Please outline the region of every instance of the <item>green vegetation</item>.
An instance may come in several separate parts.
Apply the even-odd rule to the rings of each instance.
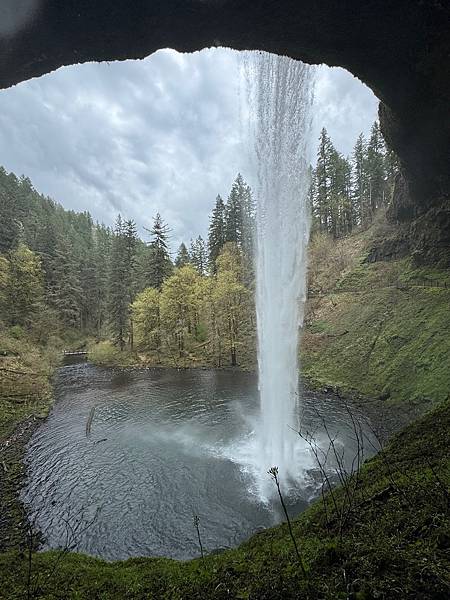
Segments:
[[[417,412],[434,409],[394,439],[343,486],[326,496],[293,522],[258,534],[237,549],[184,563],[163,559],[135,559],[114,564],[63,551],[25,555],[14,551],[0,555],[0,598],[72,598],[239,599],[339,598],[357,600],[384,598],[443,598],[448,596],[448,552],[450,535],[448,513],[450,473],[448,441],[450,384],[448,316],[450,273],[437,267],[416,267],[409,257],[369,263],[370,249],[393,232],[381,211],[388,204],[396,171],[395,159],[384,147],[376,124],[368,143],[359,137],[351,162],[339,155],[323,130],[311,193],[315,229],[310,243],[309,290],[301,352],[303,373],[314,386],[329,387],[394,405],[417,405]],[[159,214],[155,217],[149,244],[138,239],[135,222],[118,217],[114,230],[94,223],[89,215],[70,212],[36,192],[28,179],[0,171],[0,549],[24,548],[26,517],[17,497],[23,477],[23,448],[38,420],[46,415],[51,403],[50,375],[63,348],[88,347],[91,361],[107,366],[162,365],[181,367],[202,366],[253,368],[256,362],[254,280],[251,262],[254,209],[251,191],[239,174],[225,203],[218,195],[211,217],[207,246],[201,237],[180,246],[174,265],[170,257],[168,228]]]
[[[54,348],[43,349],[32,343],[27,338],[27,334],[17,325],[8,331],[0,333],[0,444],[6,440],[13,432],[18,423],[31,416],[43,417],[50,406],[52,394],[49,379],[53,366],[57,360],[57,354]]]
[[[324,127],[321,131],[317,156],[317,165],[312,171],[312,183],[310,193],[310,198],[314,220],[314,226],[318,231],[329,233],[336,239],[349,234],[359,227],[366,227],[372,223],[377,210],[388,205],[391,200],[395,178],[399,170],[397,158],[386,146],[380,130],[379,124],[375,122],[372,127],[369,142],[365,140],[363,134],[358,137],[351,158],[345,158],[335,148]]]
[[[109,367],[125,367],[132,366],[136,361],[136,356],[127,350],[122,351],[110,341],[103,341],[90,346],[88,352],[89,361],[97,365]]]
[[[287,600],[296,598],[323,599],[436,599],[449,597],[448,548],[450,536],[448,513],[450,470],[448,435],[450,424],[450,405],[448,401],[403,431],[380,453],[362,467],[350,504],[343,487],[334,492],[337,513],[329,496],[325,496],[326,510],[321,500],[292,522],[293,534],[301,547],[307,575],[305,579],[286,524],[261,532],[236,549],[186,562],[140,558],[121,562],[109,563],[82,555],[49,552],[32,555],[31,590],[41,599],[75,598],[130,599],[248,599]],[[0,556],[0,596],[13,600],[27,596],[28,563],[26,554],[9,553]],[[346,516],[344,523],[337,517],[343,508]]]
[[[450,275],[448,271],[423,267],[417,270],[408,258],[394,261],[369,264],[364,261],[373,236],[383,224],[381,218],[379,223],[371,229],[331,244],[329,238],[319,235],[313,242],[310,273],[310,288],[313,292],[308,305],[301,357],[304,376],[316,386],[329,386],[368,397],[385,399],[392,403],[415,403],[424,408],[428,404],[439,403],[448,397],[450,386],[450,372],[448,368],[450,352],[450,338],[448,328],[448,309],[450,298]],[[325,264],[320,257],[325,250],[329,258]]]
[[[18,548],[25,538],[26,517],[24,509],[19,499],[19,494],[25,470],[22,462],[24,457],[24,447],[31,434],[42,418],[46,416],[51,405],[52,393],[49,378],[54,364],[57,359],[57,351],[52,347],[42,348],[28,340],[28,334],[21,326],[17,325],[7,330],[0,331],[0,551],[10,548]]]

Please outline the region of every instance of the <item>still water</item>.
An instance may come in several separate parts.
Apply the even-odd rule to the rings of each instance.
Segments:
[[[112,560],[138,556],[165,556],[184,559],[200,555],[193,516],[199,516],[199,528],[205,552],[237,545],[256,531],[283,520],[275,494],[272,499],[261,499],[251,466],[246,463],[245,447],[252,444],[252,427],[258,411],[256,375],[236,371],[148,369],[101,369],[84,362],[59,369],[55,384],[56,403],[49,417],[32,437],[27,451],[28,480],[23,496],[37,527],[42,531],[47,549],[70,545],[71,549]],[[355,454],[355,438],[348,414],[335,397],[303,391],[302,425],[325,443],[322,416],[330,433],[349,461]],[[304,509],[318,491],[314,458],[304,444],[300,457],[303,475],[291,491],[290,511],[295,514]],[[85,428],[94,408],[90,434]],[[364,431],[368,434],[368,425],[362,420]],[[287,428],[286,435],[299,436]],[[270,484],[269,475],[260,474]]]

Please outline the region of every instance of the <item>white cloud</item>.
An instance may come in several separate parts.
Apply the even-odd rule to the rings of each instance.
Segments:
[[[137,221],[141,232],[151,224],[152,216],[159,210],[173,231],[173,245],[207,231],[208,216],[218,192],[226,197],[236,173],[245,170],[247,152],[242,141],[239,102],[240,95],[236,52],[224,49],[212,49],[192,54],[179,54],[172,50],[160,51],[145,60],[81,65],[62,68],[51,74],[0,92],[0,163],[17,174],[27,174],[39,191],[52,197],[67,208],[90,211],[94,218],[111,225],[118,212]],[[344,70],[319,67],[317,76],[315,134],[325,125],[339,150],[348,155],[359,131],[367,132],[376,116],[376,100],[371,92]]]

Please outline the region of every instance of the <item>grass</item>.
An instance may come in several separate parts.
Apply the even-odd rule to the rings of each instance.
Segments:
[[[448,488],[450,481],[448,433],[450,424],[450,404],[446,402],[403,431],[379,454],[364,465],[359,477],[358,496],[341,537],[329,505],[326,518],[322,500],[317,502],[292,523],[293,534],[301,545],[308,577],[304,578],[286,524],[261,532],[236,549],[188,562],[146,558],[110,563],[78,554],[69,554],[59,561],[57,552],[40,553],[33,556],[33,580],[36,585],[36,597],[52,600],[65,598],[88,599],[205,599],[288,600],[296,598],[327,599],[430,599],[447,598],[450,590],[448,581],[450,536],[448,516]],[[25,556],[17,553],[0,554],[0,597],[11,599],[26,597],[27,560]],[[346,502],[342,489],[335,492],[338,503]]]

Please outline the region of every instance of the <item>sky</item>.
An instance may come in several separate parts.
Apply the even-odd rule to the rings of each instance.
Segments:
[[[242,105],[243,91],[239,76],[239,53],[228,49],[216,48],[190,54],[180,54],[173,50],[161,50],[144,60],[106,63],[91,63],[67,67],[0,92],[0,163],[8,171],[28,176],[38,191],[53,198],[68,209],[90,212],[95,220],[112,225],[118,213],[135,220],[142,238],[146,236],[144,228],[151,226],[153,216],[159,211],[172,230],[172,251],[176,250],[180,242],[207,233],[208,216],[219,193],[226,199],[236,174],[241,171],[245,179],[248,151],[245,142]],[[326,127],[337,149],[346,155],[350,154],[357,136],[362,132],[367,135],[377,115],[377,100],[371,91],[344,69],[321,66],[317,68],[314,108],[313,140],[317,140],[321,127]]]

